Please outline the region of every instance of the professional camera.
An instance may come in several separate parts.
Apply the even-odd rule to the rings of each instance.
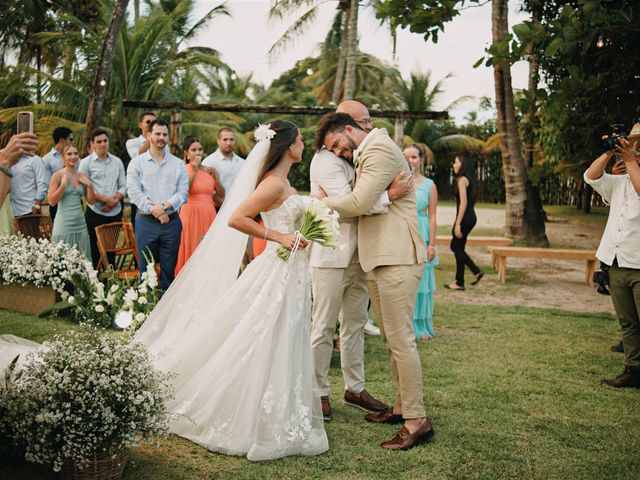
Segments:
[[[609,272],[610,266],[600,262],[600,270],[595,272],[593,276],[593,281],[597,286],[597,293],[605,295],[610,295],[609,286]]]
[[[623,124],[612,124],[611,127],[612,133],[603,137],[600,142],[600,147],[603,152],[609,151],[614,149],[618,146],[621,146],[620,142],[620,138],[628,138],[627,134],[623,132],[624,126]]]

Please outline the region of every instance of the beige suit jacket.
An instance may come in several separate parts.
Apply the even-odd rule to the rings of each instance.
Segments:
[[[415,192],[392,202],[386,215],[365,216],[398,174],[403,170],[409,173],[409,166],[401,151],[383,128],[372,133],[363,149],[359,152],[356,170],[356,182],[352,193],[336,198],[325,198],[325,204],[339,213],[341,217],[359,217],[358,226],[358,250],[360,263],[364,271],[368,272],[379,266],[396,265],[410,265],[427,262],[427,252],[425,243],[418,229],[417,209]]]
[[[352,192],[352,184],[355,177],[354,167],[348,162],[338,157],[330,151],[323,149],[315,154],[310,165],[310,177],[311,193],[319,193],[321,188],[330,197],[339,197]],[[341,216],[339,220],[340,235],[337,241],[338,247],[324,247],[316,243],[312,243],[310,257],[310,263],[311,267],[330,268],[347,268],[352,262],[358,262],[357,245],[358,217],[348,218]],[[385,214],[388,210],[389,201],[387,193],[385,191],[366,215]]]

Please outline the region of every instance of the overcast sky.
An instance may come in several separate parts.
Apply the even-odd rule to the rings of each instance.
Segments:
[[[268,18],[270,0],[226,0],[232,16],[215,19],[192,43],[213,47],[222,53],[223,60],[240,75],[254,73],[254,80],[265,85],[293,66],[297,60],[317,54],[335,13],[337,1],[328,1],[320,7],[320,14],[306,35],[293,46],[274,59],[270,59],[267,53],[270,47],[292,23],[295,17],[278,22],[270,22]],[[438,80],[450,73],[454,76],[445,82],[445,92],[436,107],[441,110],[458,97],[468,95],[475,97],[488,96],[494,99],[493,69],[482,66],[474,69],[473,65],[484,53],[491,40],[491,2],[483,6],[468,8],[446,26],[445,34],[440,35],[438,43],[425,42],[422,36],[405,30],[399,31],[397,47],[399,69],[405,79],[413,71],[432,71],[432,80]],[[359,29],[360,49],[392,63],[392,43],[387,29],[376,20],[370,7],[361,7],[359,18]],[[523,61],[512,68],[514,88],[525,88],[527,83],[527,65]],[[220,2],[216,0],[197,0],[194,18],[199,18]],[[526,20],[526,15],[517,11],[519,2],[510,0],[510,25]],[[477,109],[477,102],[469,102],[454,110],[449,113],[460,120],[467,111]]]

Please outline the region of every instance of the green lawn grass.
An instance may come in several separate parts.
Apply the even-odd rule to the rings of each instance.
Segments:
[[[158,449],[152,445],[133,450],[123,478],[130,480],[250,479],[389,479],[404,478],[437,479],[640,479],[639,390],[615,390],[599,384],[600,379],[620,373],[623,357],[608,350],[618,339],[617,321],[609,314],[577,314],[554,310],[437,304],[435,320],[437,338],[419,346],[423,364],[425,401],[437,435],[431,442],[407,452],[387,452],[377,445],[394,434],[395,426],[371,425],[363,421],[364,412],[341,405],[342,387],[338,354],[334,355],[331,370],[333,421],[327,425],[331,451],[316,457],[295,457],[260,463],[215,454],[174,436],[160,441]],[[384,345],[379,337],[366,338],[367,389],[373,394],[392,403],[393,395]],[[0,311],[0,332],[16,334],[40,341],[74,325],[62,320],[46,320]],[[37,480],[57,478],[45,468],[14,459],[0,459],[0,479]]]

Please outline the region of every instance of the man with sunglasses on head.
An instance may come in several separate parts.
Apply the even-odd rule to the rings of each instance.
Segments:
[[[615,311],[621,326],[624,349],[624,371],[615,378],[603,380],[602,383],[617,388],[640,388],[640,199],[640,156],[636,150],[640,145],[640,124],[636,124],[627,139],[617,137],[615,147],[599,156],[584,173],[584,181],[595,189],[610,206],[609,217],[596,256],[603,263],[610,266],[609,273],[609,288]],[[624,163],[626,174],[612,175],[605,173],[605,167],[616,154]]]

